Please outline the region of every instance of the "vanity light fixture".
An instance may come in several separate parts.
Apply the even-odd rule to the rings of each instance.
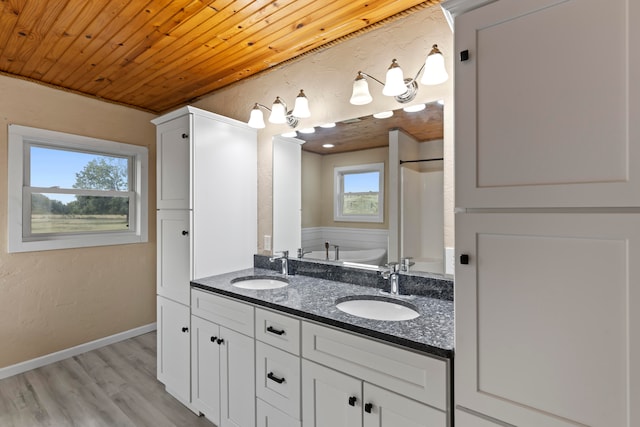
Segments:
[[[255,103],[251,111],[248,125],[253,128],[261,129],[266,127],[263,114],[260,108],[270,111],[270,115],[268,121],[275,124],[288,124],[291,128],[295,128],[298,124],[300,118],[307,118],[311,116],[308,100],[302,88],[295,100],[294,109],[288,112],[286,104],[278,95],[270,108],[260,103]]]
[[[385,119],[393,116],[393,111],[382,111],[384,112],[374,113],[373,116],[374,118],[381,119]]]
[[[403,108],[404,111],[410,113],[422,111],[426,108],[426,105],[423,103],[419,104],[417,104],[409,106]]]
[[[445,67],[444,57],[436,44],[434,44],[424,63],[413,78],[404,78],[403,72],[396,59],[393,59],[391,64],[387,70],[385,83],[364,72],[359,71],[353,83],[352,95],[349,102],[354,105],[364,105],[370,103],[373,99],[369,91],[367,77],[383,85],[382,93],[386,96],[391,96],[395,98],[397,102],[404,104],[413,100],[417,94],[418,88],[417,78],[424,69],[424,72],[420,81],[424,85],[436,85],[445,82],[448,78],[448,74]]]

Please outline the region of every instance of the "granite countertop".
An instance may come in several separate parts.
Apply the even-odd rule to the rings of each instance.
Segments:
[[[235,298],[260,306],[269,308],[357,333],[444,358],[452,358],[454,353],[454,309],[452,301],[420,296],[407,301],[416,307],[421,315],[415,319],[403,321],[384,321],[367,319],[347,314],[336,308],[335,299],[356,295],[380,295],[378,288],[340,282],[300,275],[286,276],[290,284],[282,288],[267,290],[242,289],[231,285],[231,280],[239,277],[258,276],[272,276],[281,278],[286,277],[272,270],[257,268],[250,268],[229,273],[198,279],[191,282],[192,287]]]

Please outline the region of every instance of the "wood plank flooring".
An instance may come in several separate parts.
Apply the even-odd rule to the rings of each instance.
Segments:
[[[156,378],[156,333],[152,332],[8,378],[0,380],[0,426],[5,427],[77,427],[138,427],[142,426],[157,427],[215,427],[207,419],[197,416],[166,392],[163,385]]]

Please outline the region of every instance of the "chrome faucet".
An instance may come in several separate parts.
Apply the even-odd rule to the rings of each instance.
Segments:
[[[334,260],[337,261],[339,260],[339,245],[331,245],[334,247],[335,251],[334,256]]]
[[[313,251],[309,250],[306,250],[305,252],[304,248],[298,248],[297,251],[297,257],[299,258],[303,258],[305,254],[311,253]]]
[[[389,279],[390,287],[389,294],[395,296],[399,295],[399,271],[400,265],[396,262],[392,262],[387,264],[388,270],[381,271],[381,276],[385,279]]]
[[[289,275],[288,262],[289,250],[284,250],[286,251],[281,251],[279,256],[274,255],[274,256],[269,258],[270,262],[273,262],[277,260],[281,260],[281,271],[283,275]]]
[[[401,271],[407,273],[410,271],[410,267],[416,264],[412,261],[413,257],[403,257],[405,258],[401,258]]]

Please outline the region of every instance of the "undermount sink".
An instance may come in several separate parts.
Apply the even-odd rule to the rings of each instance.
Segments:
[[[407,302],[390,298],[364,295],[365,296],[352,296],[340,298],[336,300],[336,307],[343,312],[359,317],[376,320],[394,321],[411,320],[420,316],[415,306]]]
[[[264,290],[275,289],[285,287],[290,283],[286,279],[282,278],[274,277],[261,277],[251,276],[249,277],[242,277],[236,278],[231,281],[232,286],[243,289]]]

